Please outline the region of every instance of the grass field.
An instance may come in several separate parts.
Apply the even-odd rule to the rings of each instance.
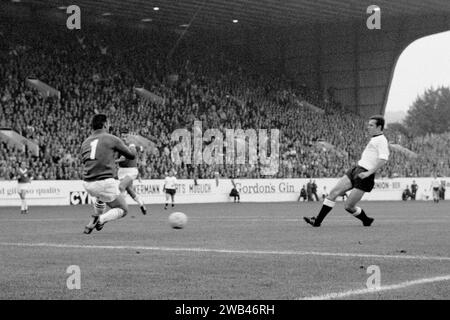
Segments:
[[[102,231],[86,235],[82,233],[91,213],[90,206],[56,207],[31,207],[29,215],[20,215],[20,208],[0,208],[0,299],[265,299],[337,298],[342,299],[450,299],[450,202],[362,202],[362,207],[376,220],[371,228],[363,227],[358,220],[347,214],[339,202],[320,228],[312,228],[301,220],[302,215],[315,215],[321,203],[262,203],[178,205],[175,209],[186,213],[189,219],[186,229],[174,230],[167,225],[167,216],[172,210],[165,211],[161,205],[148,205],[150,215],[143,216],[135,205],[131,207],[129,215],[121,220],[106,224]],[[65,284],[69,275],[66,271],[70,265],[79,265],[81,272],[81,290],[69,290]],[[381,287],[372,291],[367,289],[366,282],[370,275],[366,271],[371,264],[380,267]]]

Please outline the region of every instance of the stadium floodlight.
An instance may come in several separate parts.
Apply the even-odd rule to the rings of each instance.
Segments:
[[[67,8],[67,6],[61,6],[57,7],[59,10],[66,10]]]
[[[238,20],[237,19],[233,19],[232,22],[234,23],[238,23]]]
[[[154,7],[153,10],[155,11],[159,11],[160,8],[158,7]]]
[[[190,26],[190,24],[181,24],[180,27],[186,28]]]
[[[153,20],[150,18],[145,18],[140,20],[143,22],[150,22]]]
[[[109,12],[105,12],[107,13],[103,13],[102,16],[110,16],[113,14]]]

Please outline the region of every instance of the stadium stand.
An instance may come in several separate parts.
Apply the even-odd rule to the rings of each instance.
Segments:
[[[259,165],[195,165],[183,164],[175,166],[178,178],[214,178],[216,170],[223,177],[259,178],[270,177],[282,178],[327,177],[341,176],[346,168],[357,161],[367,140],[365,128],[366,119],[345,110],[339,103],[322,98],[320,94],[281,76],[256,71],[249,60],[235,56],[224,49],[200,44],[195,47],[185,44],[167,61],[167,54],[174,41],[155,34],[145,42],[140,35],[127,33],[93,32],[75,35],[46,28],[44,34],[37,28],[29,29],[23,26],[15,31],[3,30],[3,44],[0,50],[0,128],[10,128],[39,145],[39,154],[35,155],[29,150],[21,150],[2,141],[0,145],[0,179],[15,179],[20,161],[26,161],[36,179],[82,179],[79,145],[90,132],[90,117],[97,112],[104,112],[111,116],[115,134],[125,127],[155,142],[159,154],[141,153],[140,170],[142,178],[163,178],[166,171],[173,166],[170,151],[174,144],[169,137],[176,128],[192,128],[195,120],[202,121],[203,130],[210,128],[228,129],[247,128],[280,129],[280,168],[275,176],[263,176]],[[404,176],[408,177],[429,176],[435,171],[444,176],[449,174],[450,163],[448,135],[432,136],[409,140],[394,132],[387,132],[389,140],[399,142],[422,156],[417,159],[409,159],[401,154],[394,154],[388,165],[383,168],[380,175],[388,177]],[[60,97],[45,97],[25,83],[27,78],[39,79],[61,92]],[[163,99],[149,102],[135,93],[134,87],[143,87]],[[318,112],[301,104],[302,100],[326,112]],[[334,146],[334,152],[322,146],[328,144]],[[11,25],[2,28],[15,28]]]

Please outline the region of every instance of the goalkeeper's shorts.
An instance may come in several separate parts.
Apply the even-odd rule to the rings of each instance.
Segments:
[[[108,179],[96,181],[88,182],[83,182],[83,186],[88,193],[90,195],[94,197],[103,202],[108,203],[113,201],[120,195],[119,186],[119,181],[112,178],[108,178]]]

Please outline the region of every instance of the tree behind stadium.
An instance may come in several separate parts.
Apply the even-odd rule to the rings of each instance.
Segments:
[[[423,95],[418,97],[409,109],[406,117],[404,123],[409,132],[416,136],[422,136],[431,133],[442,133],[450,131],[450,88],[446,87],[441,87],[435,90],[431,88],[425,91]]]

